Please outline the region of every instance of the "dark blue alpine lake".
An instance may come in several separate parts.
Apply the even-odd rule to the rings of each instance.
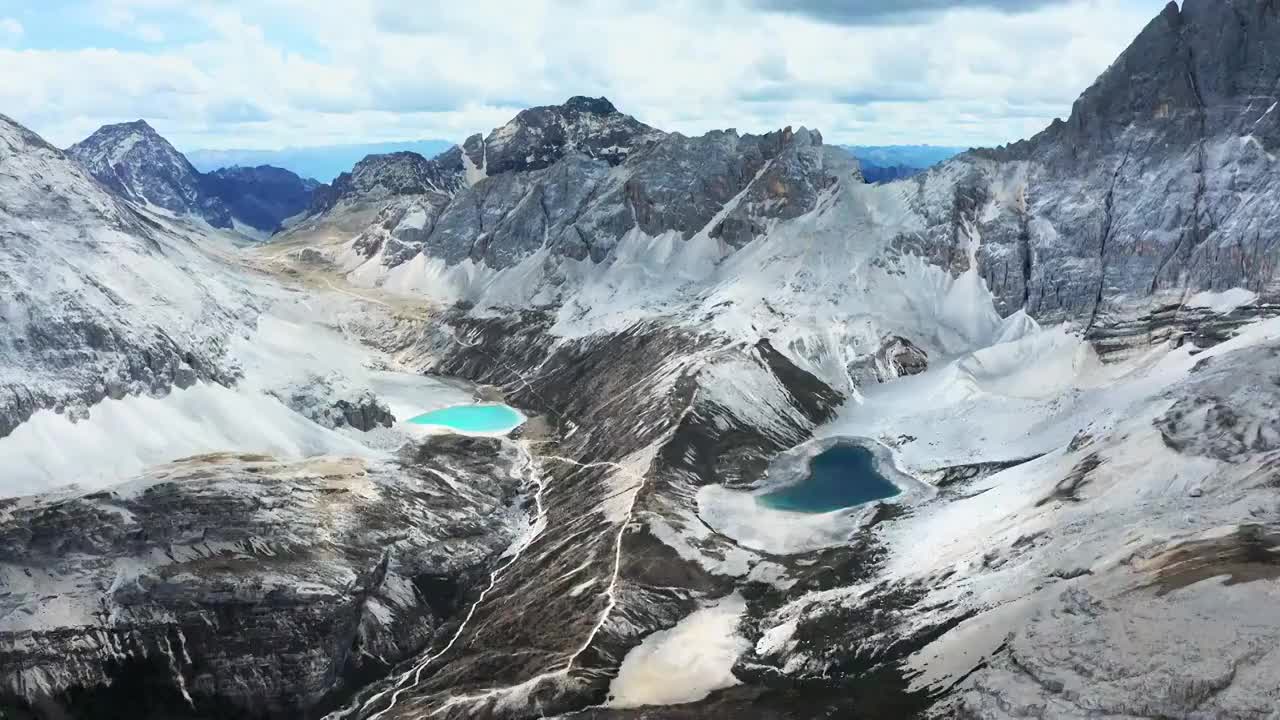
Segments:
[[[873,452],[859,445],[838,444],[820,453],[810,461],[808,476],[796,483],[759,496],[758,502],[775,509],[807,513],[826,513],[896,496],[902,491],[899,487],[884,477],[876,470]]]

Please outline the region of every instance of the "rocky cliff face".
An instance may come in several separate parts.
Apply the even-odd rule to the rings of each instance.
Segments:
[[[332,184],[318,186],[308,211],[313,215],[331,211],[341,206],[374,203],[402,196],[433,194],[449,197],[465,184],[461,150],[456,147],[429,161],[416,153],[406,151],[381,155],[370,155],[355,165],[351,172],[339,175]]]
[[[131,202],[154,205],[177,215],[201,217],[214,227],[232,230],[237,224],[270,234],[281,229],[284,220],[308,208],[315,183],[303,180],[289,171],[270,167],[221,169],[206,175],[200,173],[165,139],[143,120],[104,126],[66,152],[86,167],[92,175],[111,191]]]
[[[48,409],[77,416],[102,398],[139,394],[164,394],[172,386],[186,387],[199,380],[231,382],[235,372],[223,362],[228,336],[252,320],[255,301],[237,275],[199,250],[192,238],[110,194],[79,164],[11,120],[0,115],[0,225],[6,238],[0,259],[0,292],[6,300],[0,307],[0,438],[5,436],[37,410]]]
[[[5,589],[0,610],[0,706],[48,717],[109,716],[127,706],[133,718],[314,717],[364,682],[418,651],[483,587],[486,566],[528,521],[515,501],[531,470],[518,448],[506,441],[439,438],[406,450],[393,462],[328,457],[291,463],[253,455],[208,455],[165,465],[108,492],[62,498],[9,499],[0,507],[0,581]]]
[[[561,108],[529,110],[489,136],[504,156],[541,157],[541,161],[526,165],[506,160],[484,167],[481,175],[450,198],[431,193],[398,208],[355,241],[354,248],[361,256],[393,269],[420,254],[452,266],[467,261],[498,270],[510,268],[546,249],[554,256],[600,263],[609,261],[620,240],[634,231],[654,236],[673,231],[685,240],[706,227],[714,238],[736,248],[763,234],[769,221],[794,218],[815,208],[820,193],[832,186],[845,158],[841,151],[825,148],[817,131],[788,129],[760,136],[715,131],[699,138],[660,134],[611,109],[604,115],[579,113],[573,99]],[[542,126],[549,117],[578,119],[573,140],[543,146]],[[604,153],[600,147],[626,148],[626,152]]]
[[[1273,3],[1250,0],[1187,0],[1181,8],[1172,2],[1076,103],[1070,116],[1029,140],[1001,149],[969,153],[917,180],[917,207],[930,223],[923,236],[933,258],[961,255],[966,242],[978,243],[978,267],[1004,313],[1023,308],[1040,319],[1083,318],[1086,322],[1120,305],[1150,296],[1179,298],[1189,291],[1242,287],[1262,292],[1274,278],[1278,247],[1273,228],[1280,210],[1270,199],[1280,191],[1275,152],[1280,145],[1280,67],[1275,50],[1280,11]]]
[[[204,218],[215,227],[232,228],[232,214],[220,198],[205,193],[202,187],[200,175],[180,153],[144,121],[140,121],[104,126],[82,141],[68,148],[67,153],[85,166],[91,174],[113,192],[133,202],[154,205],[179,215],[193,215]]]

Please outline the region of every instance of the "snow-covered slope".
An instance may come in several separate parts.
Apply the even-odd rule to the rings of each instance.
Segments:
[[[317,183],[304,180],[286,170],[265,166],[254,168],[224,168],[205,175],[197,171],[185,157],[143,120],[104,126],[66,151],[113,193],[136,204],[161,208],[175,215],[201,218],[215,228],[240,230],[253,237],[263,232],[267,236],[281,229],[285,220],[301,213],[309,207]]]
[[[8,434],[35,411],[52,410],[77,418],[99,400],[139,394],[162,394],[175,386],[185,388],[199,381],[231,382],[236,372],[224,362],[228,339],[256,317],[255,300],[242,279],[212,255],[218,247],[203,247],[205,238],[118,200],[75,162],[8,118],[0,116],[0,229],[5,239],[0,261],[0,421],[0,438]]]
[[[150,678],[165,715],[364,718],[1033,717],[1268,717],[1276,705],[1277,470],[1275,273],[1273,132],[1257,98],[1273,95],[1280,9],[1269,0],[1192,0],[1167,8],[1079,104],[1073,118],[1016,147],[968,153],[910,181],[867,187],[853,161],[811,129],[666,135],[589,98],[531,110],[441,159],[373,158],[347,176],[340,199],[246,260],[282,276],[271,312],[227,351],[244,373],[224,407],[252,413],[271,453],[343,452],[347,460],[218,456],[145,471],[119,490],[73,491],[0,503],[0,540],[15,569],[0,615],[0,656],[31,672],[0,677],[0,700],[75,713]],[[475,381],[532,419],[513,438],[483,443],[410,443],[397,459],[388,453],[404,435],[324,427],[308,393],[370,389],[397,415],[437,389],[391,367]],[[762,505],[758,496],[794,478],[805,459],[834,442],[862,444],[902,493],[884,501],[827,513],[799,514]],[[132,399],[98,416],[132,422],[155,409]],[[79,176],[107,210],[147,220]],[[180,429],[191,405],[171,401],[157,417]],[[139,442],[124,449],[139,465],[160,457]],[[68,516],[93,532],[69,541]],[[220,432],[219,443],[250,443],[244,435]],[[223,401],[198,389],[199,410]],[[457,564],[437,543],[466,550]]]
[[[1079,104],[1072,119],[1017,147],[968,153],[910,181],[868,188],[847,156],[824,147],[816,131],[654,136],[609,160],[570,144],[546,146],[519,118],[465,149],[467,185],[450,198],[399,197],[362,233],[301,239],[275,259],[321,262],[371,293],[449,307],[451,329],[409,338],[440,370],[505,386],[521,403],[542,409],[564,431],[554,456],[579,470],[548,485],[548,523],[534,545],[497,578],[504,594],[483,597],[451,640],[351,704],[343,717],[518,717],[606,703],[611,687],[619,705],[584,711],[584,717],[645,717],[625,698],[646,697],[635,681],[672,664],[665,638],[743,588],[747,607],[736,630],[750,647],[723,678],[723,644],[686,654],[706,686],[678,693],[687,706],[654,711],[658,717],[811,717],[824,713],[995,717],[1119,715],[1247,717],[1275,701],[1266,600],[1275,595],[1271,404],[1274,331],[1276,257],[1270,124],[1279,10],[1264,0],[1171,4]],[[761,512],[753,501],[773,457],[816,436],[859,436],[932,491],[905,493],[899,501],[814,520]],[[1228,557],[1230,616],[1208,630],[1197,627],[1219,584],[1210,579],[1216,557]],[[518,627],[531,603],[558,620],[555,630]],[[538,160],[504,165],[479,152],[497,136],[504,154]],[[853,399],[839,421],[824,427],[836,390]],[[1108,645],[1102,627],[1136,637],[1131,647]],[[1225,435],[1228,455],[1198,445]],[[565,516],[562,493],[572,490],[578,513]]]

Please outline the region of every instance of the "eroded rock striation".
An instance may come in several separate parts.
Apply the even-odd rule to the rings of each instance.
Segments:
[[[263,456],[226,454],[196,457],[155,468],[137,480],[95,494],[5,500],[0,511],[0,553],[5,558],[0,609],[0,695],[5,706],[28,709],[40,716],[89,717],[129,707],[136,717],[314,717],[360,685],[417,652],[485,585],[487,567],[529,520],[517,500],[532,480],[528,458],[507,441],[438,437],[406,450],[390,462],[335,457],[286,462]]]
[[[974,243],[978,268],[1004,314],[1023,308],[1039,319],[1092,319],[1138,297],[1241,287],[1261,293],[1275,277],[1277,247],[1274,227],[1280,208],[1268,200],[1280,191],[1275,152],[1280,145],[1280,68],[1275,51],[1280,12],[1273,3],[1250,0],[1189,0],[1170,4],[1075,104],[1071,116],[1029,139],[999,149],[971,151],[915,179],[918,207],[930,224],[913,242],[953,271],[965,269],[965,245]]]
[[[12,703],[48,716],[112,698],[145,676],[167,716],[303,717],[333,708],[347,718],[707,717],[1261,717],[1276,705],[1277,394],[1274,271],[1277,4],[1268,0],[1190,0],[1168,6],[1063,120],[1023,144],[965,154],[911,180],[867,187],[853,161],[807,128],[755,135],[720,130],[695,138],[651,129],[598,98],[533,109],[433,160],[411,155],[373,156],[321,193],[309,222],[360,216],[360,231],[331,246],[301,235],[308,279],[336,266],[354,286],[333,288],[362,305],[342,328],[418,369],[470,379],[538,418],[511,441],[433,440],[392,461],[207,457],[163,467],[111,493],[6,500],[0,522],[10,604],[1,631]],[[773,456],[810,440],[854,391],[905,376],[880,403],[841,417],[842,429],[891,447],[903,470],[937,482],[906,503],[888,501],[819,518],[747,514],[763,530],[819,529],[834,541],[794,547],[732,537],[702,515],[707,489],[741,492],[748,514]],[[637,647],[729,597],[736,603],[734,649],[712,684],[674,708],[630,708],[614,681]],[[335,422],[330,387],[279,395],[305,415]],[[141,239],[147,216],[102,192],[100,211]],[[97,370],[65,336],[53,348]],[[659,683],[689,681],[655,663]]]
[[[5,239],[0,261],[0,293],[6,300],[0,308],[0,438],[8,435],[36,411],[51,410],[77,415],[100,400],[139,394],[164,394],[173,386],[186,387],[199,380],[233,383],[237,371],[224,361],[229,336],[256,318],[257,301],[239,276],[204,253],[193,238],[110,194],[78,163],[10,119],[0,115],[0,223]]]

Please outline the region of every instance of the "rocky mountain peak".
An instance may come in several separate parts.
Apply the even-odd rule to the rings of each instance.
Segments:
[[[201,176],[201,187],[203,192],[222,201],[236,220],[255,229],[270,233],[283,229],[286,220],[307,210],[311,203],[313,194],[319,183],[311,179],[305,179],[288,170],[268,165],[253,167],[232,167],[219,169]]]
[[[1142,133],[1144,145],[1186,147],[1205,137],[1228,133],[1255,137],[1271,148],[1280,142],[1280,113],[1273,108],[1280,97],[1280,57],[1276,56],[1274,38],[1280,35],[1280,6],[1267,0],[1186,0],[1181,7],[1172,1],[1144,29],[1108,69],[1076,100],[1068,120],[1056,122],[1038,136],[1010,147],[1014,157],[1027,158],[1036,155],[1067,170],[1096,160],[1100,155],[1121,152]]]
[[[316,183],[283,169],[267,166],[252,168],[224,168],[205,175],[196,170],[182,153],[145,121],[141,120],[104,126],[66,151],[114,194],[132,202],[157,206],[177,215],[201,217],[213,226],[226,229],[237,227],[251,235],[261,232],[272,233],[282,228],[282,221],[308,208]]]
[[[605,97],[593,98],[582,96],[572,96],[562,106],[565,112],[589,113],[599,115],[606,115],[618,112],[615,106]]]
[[[233,226],[232,216],[223,201],[202,192],[200,175],[178,150],[143,120],[103,126],[84,140],[68,148],[67,153],[88,169],[91,174],[113,192],[133,202],[153,205],[178,215],[192,215],[202,217],[215,227],[228,228]]]
[[[159,135],[151,125],[144,119],[140,119],[133,121],[104,126],[98,131],[117,132],[141,132],[151,134],[159,137]]]
[[[464,146],[470,163],[490,176],[504,173],[543,169],[552,165],[568,154],[577,153],[606,161],[611,165],[620,165],[634,151],[662,139],[666,134],[618,111],[605,97],[593,98],[575,95],[562,104],[534,107],[521,111],[507,124],[490,132],[483,140],[473,136]]]
[[[365,203],[379,201],[398,196],[432,193],[450,197],[465,185],[465,170],[460,149],[455,147],[431,160],[411,151],[369,155],[355,165],[351,171],[340,175],[330,185],[322,185],[317,188],[309,210],[310,214],[322,213],[342,203]]]

